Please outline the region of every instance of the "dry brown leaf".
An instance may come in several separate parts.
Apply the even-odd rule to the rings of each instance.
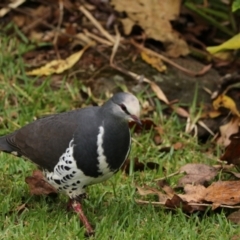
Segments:
[[[162,62],[161,58],[159,58],[148,53],[144,51],[142,51],[141,54],[142,59],[160,72],[165,72],[167,70],[166,65]]]
[[[183,148],[184,146],[184,144],[180,142],[177,142],[174,144],[173,145],[174,150],[178,150]]]
[[[227,219],[236,224],[240,224],[240,210],[239,210],[237,211],[236,211],[232,213],[229,215],[228,215]],[[240,239],[240,238],[236,238],[239,239]],[[239,235],[238,237],[240,237]]]
[[[230,144],[230,136],[233,134],[237,133],[239,130],[239,125],[240,121],[239,117],[235,117],[237,116],[233,117],[232,118],[227,124],[220,126],[220,130],[221,136],[218,138],[217,143],[226,147],[227,146]]]
[[[189,113],[183,108],[172,105],[169,106],[174,110],[172,111],[174,111],[180,116],[186,118],[188,118],[189,117]]]
[[[149,80],[146,78],[144,78],[143,81],[149,83],[153,91],[160,100],[167,104],[169,104],[169,102],[166,96],[159,86],[154,82]]]
[[[152,188],[148,186],[144,186],[144,188],[140,187],[141,186],[136,186],[137,190],[139,194],[139,195],[143,196],[152,195],[157,195],[158,197],[159,202],[165,203],[168,198],[169,197],[165,194],[164,194],[158,190],[154,188]]]
[[[169,198],[172,198],[175,194],[175,192],[172,188],[166,181],[167,180],[159,180],[157,183],[157,185],[161,188],[162,188]]]
[[[224,155],[223,156],[222,155],[220,159],[228,162],[228,164],[233,164],[237,166],[240,166],[240,133],[236,133],[238,134],[233,134],[230,138],[231,141],[229,145],[226,147]]]
[[[136,24],[140,26],[145,32],[148,38],[152,38],[156,40],[160,41],[165,45],[168,55],[172,57],[178,57],[181,55],[188,55],[189,51],[188,47],[185,41],[181,38],[179,33],[173,30],[170,22],[178,17],[180,9],[181,4],[181,0],[171,0],[167,1],[157,0],[138,0],[134,1],[122,0],[112,0],[111,3],[117,11],[127,13],[127,18],[123,19],[122,21],[124,28],[125,34],[130,34],[132,27]]]
[[[197,185],[195,186],[191,184],[187,184],[184,186],[184,190],[185,194],[178,194],[179,197],[188,202],[188,203],[193,202],[197,203],[202,202],[202,201],[204,198],[206,193],[206,189],[205,187],[201,185]]]
[[[223,204],[226,205],[235,205],[240,203],[240,181],[219,181],[211,184],[206,190],[206,195],[204,198],[205,201],[211,202],[214,204],[215,208],[219,205]]]
[[[165,206],[172,209],[181,208],[184,212],[191,213],[197,210],[198,210],[198,206],[197,209],[193,206],[190,206],[187,202],[182,199],[177,195],[175,194],[171,199],[167,199],[167,200],[165,204]]]
[[[56,194],[57,192],[57,190],[44,180],[44,178],[42,172],[38,170],[35,170],[33,173],[33,175],[29,177],[25,177],[27,178],[25,180],[28,185],[30,189],[30,193],[33,195],[48,195],[53,193]]]
[[[63,72],[66,70],[71,68],[81,57],[86,50],[86,49],[90,47],[92,45],[86,45],[82,50],[71,55],[71,56],[64,60],[60,59],[61,60],[54,60],[48,63],[44,66],[34,70],[27,72],[28,75],[39,76],[47,76],[56,73],[58,74]]]
[[[180,168],[180,172],[185,173],[187,174],[181,178],[178,182],[178,186],[181,187],[185,186],[187,184],[196,184],[194,185],[203,184],[211,180],[217,175],[218,171],[218,170],[211,166],[204,164],[186,164],[186,165]]]

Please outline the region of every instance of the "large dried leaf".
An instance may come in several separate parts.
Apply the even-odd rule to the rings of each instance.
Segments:
[[[122,19],[125,34],[130,34],[132,27],[136,24],[140,26],[144,30],[147,37],[163,42],[165,45],[168,55],[172,57],[178,57],[181,55],[188,55],[189,51],[188,47],[185,41],[181,38],[179,33],[173,30],[170,22],[178,17],[180,9],[181,4],[181,0],[171,0],[167,1],[157,0],[137,0],[133,1],[125,0],[112,0],[111,3],[117,11],[127,13],[127,18]]]
[[[179,187],[185,186],[187,184],[193,184],[197,185],[199,184],[203,184],[209,181],[210,181],[217,175],[218,171],[217,169],[211,166],[204,164],[186,164],[186,165],[180,168],[180,172],[183,172],[187,174],[180,179],[179,178],[178,185]]]
[[[204,198],[205,201],[211,202],[216,205],[222,205],[220,204],[231,205],[235,205],[240,203],[240,181],[219,181],[211,184],[206,190],[206,194]]]

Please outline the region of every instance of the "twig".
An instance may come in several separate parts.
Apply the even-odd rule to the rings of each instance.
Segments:
[[[177,171],[173,173],[165,176],[161,178],[155,179],[153,180],[155,181],[159,181],[164,180],[171,177],[175,176],[181,173],[180,171]]]
[[[114,64],[113,63],[114,58],[115,56],[120,43],[121,37],[121,36],[116,25],[114,26],[116,34],[116,39],[114,45],[112,49],[112,53],[110,59],[110,65]]]
[[[165,202],[159,202],[151,201],[147,201],[135,199],[135,202],[139,204],[145,205],[146,204],[150,204],[156,206],[163,206],[167,209],[173,209],[165,206]],[[187,203],[188,205],[193,206],[199,206],[212,207],[215,205],[208,203],[210,204],[206,203]],[[218,207],[233,209],[240,209],[240,206],[239,205],[235,206],[226,205],[220,204],[222,205],[218,205]]]
[[[21,1],[16,1],[8,4],[8,7],[3,7],[5,8],[0,9],[0,18],[5,16],[7,13],[13,9],[17,8],[19,6],[25,2],[27,0],[19,0]]]
[[[100,43],[110,46],[113,46],[113,43],[100,37],[95,35],[87,30],[88,29],[83,29],[83,31],[85,34],[87,36],[95,40]]]
[[[93,24],[101,33],[104,36],[111,42],[112,42],[114,45],[115,41],[114,37],[110,35],[92,15],[84,6],[80,6],[79,9]]]
[[[57,29],[57,31],[55,31],[55,33],[53,41],[54,48],[58,59],[60,59],[61,58],[59,53],[57,43],[60,31],[61,31],[61,26],[63,19],[64,12],[63,9],[64,9],[63,6],[63,0],[59,0],[59,17],[57,26],[56,30]]]
[[[159,58],[163,61],[171,65],[185,73],[191,76],[200,76],[204,74],[210,69],[212,65],[210,64],[205,66],[198,72],[194,72],[185,68],[181,66],[164,56],[151,50],[147,48],[146,48],[132,39],[130,41],[134,46],[143,51],[147,52],[152,55]]]
[[[208,127],[203,121],[199,120],[197,123],[207,131],[213,136],[215,135],[211,129],[209,128]]]
[[[213,204],[201,203],[188,203],[188,205],[195,206],[200,206],[213,207],[214,205]],[[233,209],[240,209],[240,206],[233,206],[220,204],[220,205],[217,206],[219,207]]]
[[[153,201],[147,201],[136,199],[135,198],[135,202],[141,204],[145,204],[143,205],[147,204],[151,204],[157,206],[165,206],[165,202],[153,202],[155,201],[151,202]],[[169,209],[171,209],[170,207]]]

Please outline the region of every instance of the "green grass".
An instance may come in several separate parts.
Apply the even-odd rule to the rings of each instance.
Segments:
[[[187,216],[180,210],[173,212],[151,206],[139,206],[133,200],[139,197],[135,190],[135,184],[141,185],[145,184],[154,185],[153,179],[163,176],[162,169],[157,171],[134,172],[129,177],[120,172],[108,181],[88,188],[88,198],[83,203],[85,212],[96,231],[96,235],[91,239],[112,239],[116,240],[131,239],[195,239],[230,239],[235,235],[240,234],[240,229],[227,221],[224,211],[213,214],[210,210],[205,214],[194,214]],[[77,216],[73,213],[66,210],[67,197],[62,195],[56,198],[31,196],[25,181],[25,177],[30,175],[36,167],[31,163],[0,152],[0,239],[21,239],[28,240],[47,239],[51,240],[62,239],[83,239],[84,229],[79,223]],[[0,72],[0,136],[15,130],[38,117],[43,115],[65,111],[82,106],[78,99],[78,93],[82,83],[78,80],[67,80],[66,76],[62,77],[61,85],[53,88],[52,78],[42,80],[30,78],[25,74],[25,67],[20,53],[28,51],[30,45],[0,34]],[[170,145],[178,141],[185,143],[184,149],[164,154],[159,152],[153,141],[153,132],[143,132],[142,134],[133,136],[135,140],[132,145],[131,158],[138,157],[140,161],[154,161],[165,167],[168,173],[172,173],[185,164],[191,162],[209,163],[211,161],[206,158],[196,140],[181,132],[182,127],[175,115],[169,119],[165,119],[160,112],[161,105],[158,101],[157,113],[154,117],[157,124],[162,124],[165,131],[163,145]],[[23,204],[27,205],[20,211],[16,210]],[[145,98],[144,94],[140,94],[141,99]]]

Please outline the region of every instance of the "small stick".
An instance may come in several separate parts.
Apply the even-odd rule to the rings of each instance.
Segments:
[[[112,49],[112,53],[110,59],[110,65],[114,64],[113,63],[114,58],[115,56],[120,43],[121,37],[121,36],[116,25],[113,27],[115,28],[116,36],[116,40]]]
[[[85,34],[87,36],[95,40],[100,43],[110,46],[113,46],[113,43],[100,37],[95,35],[87,30],[88,29],[83,29],[83,31]]]
[[[139,204],[145,205],[146,204],[151,204],[155,206],[163,206],[167,209],[171,209],[173,208],[165,207],[165,202],[157,202],[147,201],[135,199],[135,202]],[[200,203],[188,203],[188,205],[193,206],[199,206],[212,207],[213,205],[214,204]],[[225,205],[222,204],[217,207],[219,207],[233,209],[240,209],[240,205],[236,206]]]
[[[171,177],[175,176],[181,173],[180,171],[177,171],[173,173],[165,176],[161,178],[155,179],[153,180],[155,181],[159,181],[164,180]]]
[[[111,42],[112,42],[114,45],[115,41],[114,37],[109,34],[101,25],[92,15],[84,6],[80,6],[79,9],[94,25],[101,33],[104,36]]]
[[[54,48],[57,55],[57,58],[60,59],[61,59],[58,49],[57,44],[58,39],[60,31],[60,29],[63,19],[64,12],[63,9],[64,9],[63,6],[63,0],[59,0],[59,17],[57,26],[56,30],[57,29],[57,31],[55,31],[55,33],[53,41]]]

